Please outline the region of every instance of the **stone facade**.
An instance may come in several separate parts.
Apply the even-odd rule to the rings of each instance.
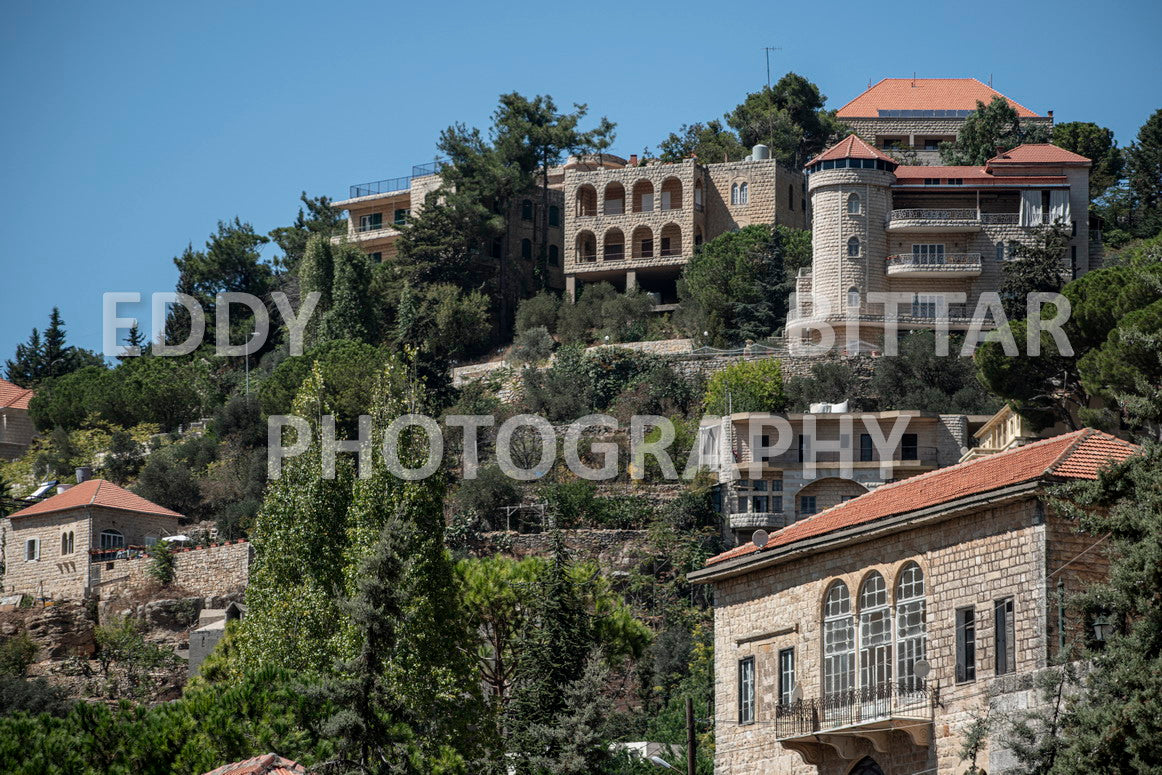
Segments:
[[[677,302],[674,282],[699,245],[728,231],[759,223],[778,223],[802,228],[806,224],[802,176],[769,159],[703,164],[692,158],[675,163],[652,162],[642,166],[594,169],[565,169],[564,181],[567,216],[565,234],[565,273],[567,294],[574,299],[580,283],[609,282],[621,291],[636,288],[654,294],[659,306]]]
[[[900,158],[902,162],[926,165],[941,165],[939,146],[941,142],[954,141],[964,122],[964,118],[946,117],[843,117],[842,122],[870,144]],[[1046,117],[1038,116],[1021,118],[1022,125],[1040,125],[1052,129],[1053,120],[1051,115]]]
[[[933,516],[906,528],[873,530],[836,546],[715,581],[716,727],[716,774],[749,775],[766,772],[843,775],[867,755],[886,773],[963,773],[960,751],[970,724],[992,707],[1037,702],[1032,692],[1014,695],[1057,654],[1058,582],[1071,595],[1105,572],[1107,564],[1100,551],[1086,552],[1083,562],[1066,563],[1094,543],[1095,537],[1075,534],[1070,523],[1050,511],[1040,494],[1023,494]],[[925,684],[928,698],[911,716],[860,729],[859,723],[831,734],[800,735],[779,723],[779,651],[793,648],[795,683],[807,701],[822,695],[822,613],[827,592],[837,581],[847,585],[858,631],[860,585],[875,571],[886,580],[889,607],[896,603],[901,572],[914,562],[923,574],[923,657],[932,667]],[[997,675],[995,609],[1005,600],[1012,600],[1015,649],[1012,674]],[[957,609],[975,611],[975,676],[971,681],[957,674]],[[755,706],[753,723],[738,723],[739,660],[754,658]],[[993,735],[977,763],[990,773],[1001,773],[1012,759]],[[853,672],[858,683],[864,656],[856,654]],[[886,659],[890,675],[896,675],[898,653]],[[1070,616],[1068,625],[1076,635],[1083,624]]]
[[[252,544],[242,539],[234,542],[176,550],[174,557],[174,586],[191,595],[206,597],[237,595],[248,586],[250,564],[253,553]],[[149,572],[151,560],[146,554],[133,557],[93,563],[90,578],[89,593],[99,596],[102,601],[112,600],[129,595],[146,587],[151,583]]]
[[[20,457],[31,444],[35,436],[35,428],[26,408],[4,407],[0,409],[0,460],[14,460]]]
[[[35,597],[77,600],[87,596],[96,572],[90,558],[100,553],[100,536],[103,531],[116,530],[124,537],[124,546],[142,546],[176,532],[178,521],[175,517],[132,512],[89,506],[66,511],[10,518],[0,521],[0,533],[3,537],[5,569],[2,586],[7,594],[29,594]],[[28,544],[29,540],[40,542],[35,559],[28,559]]]

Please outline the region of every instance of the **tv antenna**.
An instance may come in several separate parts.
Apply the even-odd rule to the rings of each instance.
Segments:
[[[767,88],[770,89],[771,87],[770,69],[769,56],[771,51],[781,51],[782,47],[764,47],[766,62]]]

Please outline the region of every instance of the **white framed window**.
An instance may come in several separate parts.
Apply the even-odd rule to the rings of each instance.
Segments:
[[[378,230],[382,228],[383,218],[383,213],[362,214],[359,219],[359,226],[358,231],[362,232]]]
[[[749,188],[747,182],[742,182],[739,186],[739,204],[746,205],[749,201]]]
[[[731,194],[730,201],[731,205],[739,205],[739,183],[734,183],[731,187]]]
[[[860,589],[859,638],[860,685],[866,691],[890,685],[892,670],[892,614],[888,599],[887,587],[881,574],[873,572],[864,582]],[[866,696],[877,696],[874,692]]]
[[[100,535],[100,550],[110,550],[125,548],[125,539],[122,533],[116,530],[103,530]]]
[[[849,194],[847,201],[847,212],[850,214],[860,214],[862,211],[862,205],[860,196],[856,193]]]
[[[848,588],[841,582],[835,582],[828,591],[823,608],[823,686],[825,698],[840,695],[853,689],[855,645],[855,637],[851,611],[851,604]]]
[[[899,577],[896,588],[897,675],[900,688],[904,691],[918,691],[924,688],[924,679],[915,675],[915,663],[926,658],[925,593],[923,572],[915,562],[905,566]]]
[[[918,318],[935,318],[936,314],[937,304],[939,296],[931,294],[915,294],[913,299],[912,308],[912,316]]]
[[[794,647],[782,649],[778,652],[779,674],[779,704],[785,707],[792,704],[795,685],[795,658]]]
[[[849,310],[858,310],[861,302],[859,289],[855,287],[850,287],[847,293],[846,305]]]
[[[755,665],[754,656],[738,660],[738,714],[739,724],[752,724],[755,720]]]
[[[25,561],[31,562],[40,560],[40,538],[25,539]]]
[[[75,536],[74,531],[66,531],[61,533],[61,554],[62,556],[74,553],[75,547]]]

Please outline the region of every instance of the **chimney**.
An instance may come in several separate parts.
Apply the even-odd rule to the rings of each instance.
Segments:
[[[75,470],[75,476],[77,484],[83,483],[91,478],[91,468],[87,467],[77,467]]]
[[[995,145],[995,157],[1003,157],[1006,151],[1006,147],[1002,145]]]
[[[629,166],[633,167],[638,165],[638,156],[636,153],[629,156],[628,165]]]
[[[72,488],[73,485],[69,484],[61,484],[56,487],[57,494],[61,494]]]
[[[1052,128],[1054,124],[1054,111],[1048,109],[1047,114],[1049,121],[1050,127]]]

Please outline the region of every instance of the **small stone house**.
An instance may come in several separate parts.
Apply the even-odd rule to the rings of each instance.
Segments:
[[[92,479],[70,487],[49,498],[20,510],[0,521],[0,538],[4,553],[3,591],[7,594],[28,594],[40,599],[81,599],[87,596],[102,564],[125,557],[177,532],[182,515],[149,501],[105,480]]]
[[[34,425],[29,415],[29,406],[35,391],[22,388],[4,379],[0,379],[0,460],[14,460],[20,457],[31,444],[35,435]]]
[[[1074,525],[1053,510],[1046,487],[1071,480],[1096,478],[1099,468],[1135,454],[1136,446],[1088,428],[891,483],[775,532],[761,546],[752,542],[712,558],[689,580],[715,586],[716,774],[755,775],[762,773],[893,775],[908,773],[963,773],[962,746],[974,719],[1039,703],[1032,678],[1048,668],[1067,640],[1083,638],[1091,626],[1066,606],[1067,599],[1108,572],[1099,537],[1078,533]],[[1015,759],[992,733],[975,764],[992,775],[1012,769]]]

